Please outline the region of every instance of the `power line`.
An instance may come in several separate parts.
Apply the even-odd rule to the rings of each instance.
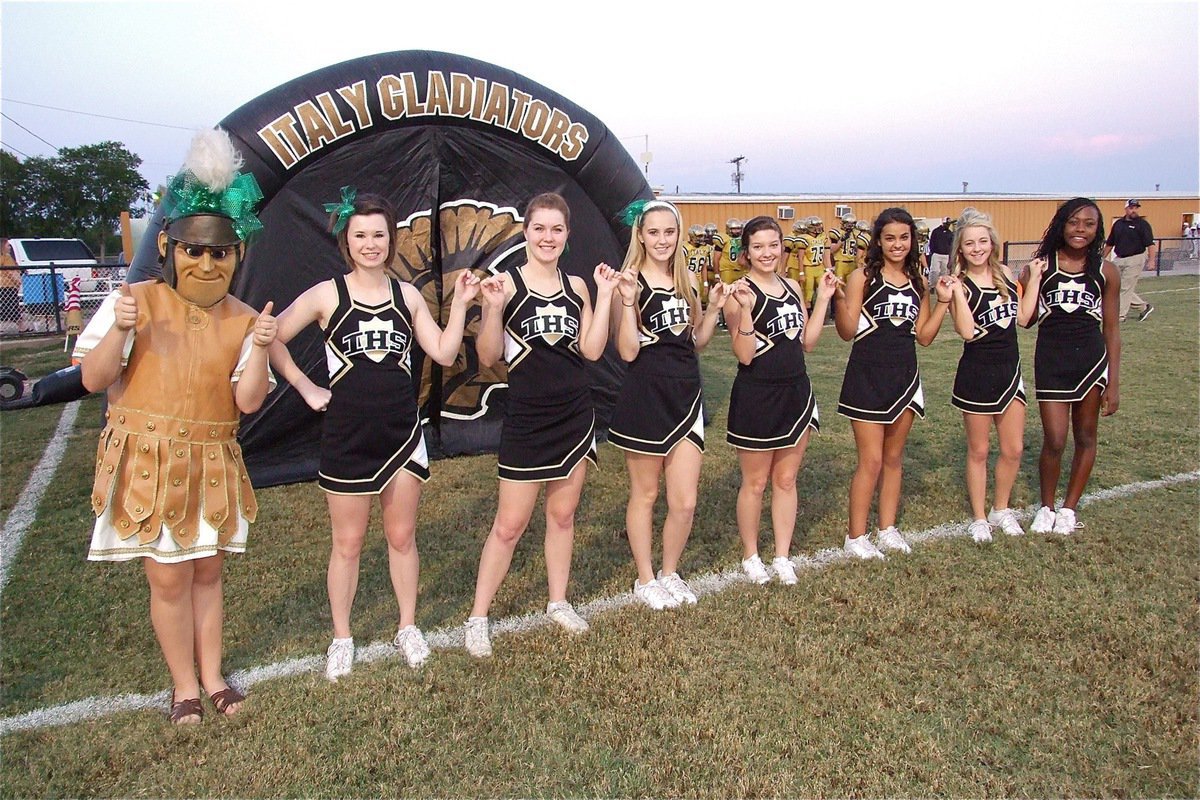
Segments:
[[[119,121],[191,132],[194,128],[147,121],[76,110],[18,100],[6,99],[5,102],[18,104],[68,113],[92,117]]]
[[[22,156],[29,158],[28,154],[25,153],[3,141],[0,141],[0,145]]]
[[[43,138],[15,120],[6,113],[0,112],[0,115],[39,140],[46,144],[57,152],[60,149]]]

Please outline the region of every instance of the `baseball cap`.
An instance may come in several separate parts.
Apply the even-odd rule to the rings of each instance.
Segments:
[[[1140,207],[1141,203],[1138,199],[1128,199],[1125,205],[1127,207],[1131,207],[1135,206]]]

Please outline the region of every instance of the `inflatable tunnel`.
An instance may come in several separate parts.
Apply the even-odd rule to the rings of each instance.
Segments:
[[[529,198],[546,190],[563,194],[571,208],[571,234],[560,267],[588,281],[597,262],[620,266],[630,233],[616,218],[629,201],[652,196],[643,174],[616,137],[595,117],[562,96],[509,70],[461,56],[430,51],[402,51],[364,57],[321,69],[269,91],[230,114],[220,123],[231,135],[265,194],[259,215],[265,228],[250,244],[246,261],[235,278],[232,292],[257,309],[272,299],[278,313],[310,286],[346,271],[321,204],[338,200],[342,185],[387,196],[397,209],[397,255],[392,271],[421,290],[436,321],[448,317],[451,290],[458,271],[499,272],[524,262],[521,212]],[[473,344],[481,313],[477,303],[468,314],[467,332],[456,363],[443,369],[414,348],[414,375],[421,375],[420,403],[428,447],[434,456],[488,452],[497,449],[506,391],[504,366],[480,371]],[[245,419],[240,436],[253,481],[261,486],[316,478],[321,419],[283,382],[258,413]],[[605,430],[624,369],[611,347],[605,357],[590,368],[599,428]],[[320,385],[329,384],[323,340],[315,325],[288,343],[295,362]],[[160,274],[153,235],[142,240],[130,270],[130,280],[143,280]],[[158,230],[161,220],[153,219],[148,230]]]

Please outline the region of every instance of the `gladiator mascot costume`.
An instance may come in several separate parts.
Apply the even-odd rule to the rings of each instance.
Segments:
[[[173,178],[162,199],[164,226],[158,237],[163,279],[126,285],[106,299],[78,341],[74,356],[82,360],[83,383],[93,392],[107,388],[108,408],[98,447],[91,506],[97,517],[88,560],[121,561],[142,558],[156,562],[147,566],[154,615],[154,570],[228,552],[244,552],[248,524],[257,516],[257,504],[236,437],[241,412],[255,411],[273,382],[266,366],[266,346],[273,337],[275,318],[257,312],[227,292],[244,254],[246,237],[262,227],[252,210],[263,197],[253,176],[236,171],[242,161],[225,132],[203,131],[193,142],[184,170]],[[156,616],[155,627],[179,694],[187,699],[196,691],[195,678],[181,680],[182,667],[173,660]],[[219,713],[243,698],[232,689],[213,689],[224,680],[200,678]],[[199,699],[178,701],[173,694],[171,721],[200,721]]]

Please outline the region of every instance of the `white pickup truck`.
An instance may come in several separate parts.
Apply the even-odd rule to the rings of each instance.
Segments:
[[[23,269],[23,299],[26,304],[50,304],[54,302],[55,286],[50,282],[51,264],[57,277],[58,303],[65,301],[65,289],[73,278],[80,278],[81,303],[97,304],[124,280],[124,268],[102,266],[82,240],[61,238],[13,238],[8,240],[15,263]]]

